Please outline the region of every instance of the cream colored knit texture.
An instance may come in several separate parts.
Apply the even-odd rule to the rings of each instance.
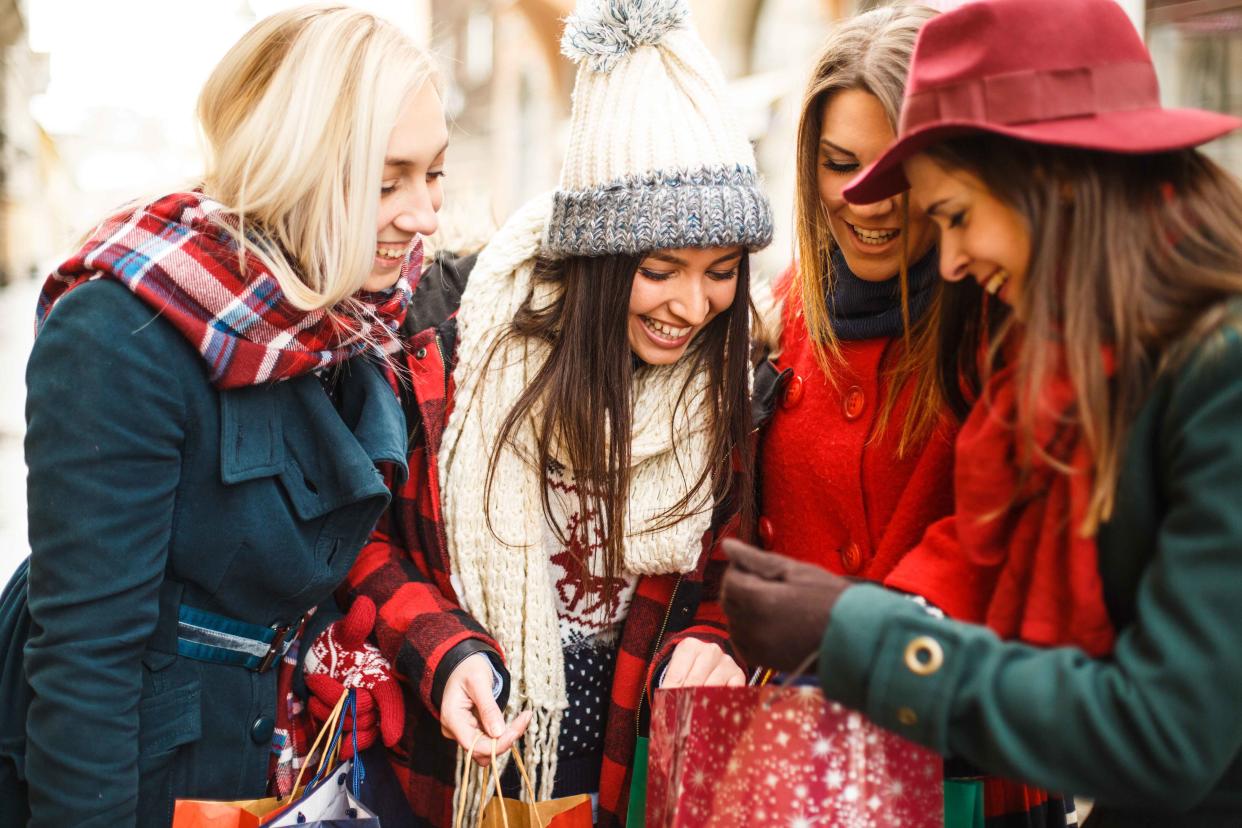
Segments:
[[[521,453],[508,447],[497,455],[491,511],[492,533],[484,516],[485,486],[494,441],[508,413],[551,351],[544,342],[510,340],[492,352],[530,290],[533,265],[553,205],[550,193],[529,202],[512,217],[479,256],[461,301],[454,404],[442,442],[439,471],[449,555],[453,572],[460,579],[463,604],[502,646],[513,685],[506,714],[510,719],[526,708],[535,712],[525,740],[524,760],[540,774],[539,798],[551,797],[561,717],[567,703],[557,615],[544,538],[546,531],[532,429],[528,424],[517,435]],[[652,531],[650,520],[665,513],[688,491],[708,461],[708,423],[705,375],[694,376],[681,406],[676,401],[690,373],[690,359],[670,367],[641,371],[632,393],[632,474],[625,523],[628,529],[622,563],[625,571],[639,575],[691,571],[698,561],[713,506],[710,479],[700,486],[691,500],[695,512],[671,526]],[[543,306],[555,296],[545,295],[535,300]],[[475,799],[478,789],[459,794]]]
[[[608,72],[594,72],[585,61],[578,68],[573,97],[569,142],[558,188],[563,191],[585,191],[633,175],[656,171],[696,170],[720,165],[756,168],[753,150],[733,118],[731,106],[724,100],[725,80],[717,62],[691,28],[677,28],[666,34],[659,44],[639,46]]]

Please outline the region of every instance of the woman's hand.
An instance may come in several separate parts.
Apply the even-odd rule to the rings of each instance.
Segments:
[[[665,688],[704,686],[725,686],[736,687],[745,685],[745,674],[740,666],[716,644],[687,638],[675,647],[659,686]]]
[[[789,671],[797,669],[813,654],[817,653],[836,601],[852,582],[824,569],[768,552],[733,539],[725,539],[722,547],[732,563],[724,577],[722,603],[728,621],[732,642],[749,663]]]
[[[532,717],[531,711],[524,712],[506,727],[503,715],[496,702],[493,692],[493,670],[486,657],[474,655],[466,658],[454,669],[447,682],[442,696],[440,717],[443,735],[456,741],[464,750],[473,751],[472,757],[481,766],[486,766],[494,755],[499,756],[508,751],[513,744],[525,731]]]
[[[373,601],[365,596],[358,596],[345,617],[332,623],[309,645],[303,661],[303,676],[309,695],[307,707],[316,725],[322,727],[348,686],[356,689],[356,716],[347,713],[345,732],[356,729],[358,750],[365,750],[378,741],[391,748],[399,742],[405,722],[405,708],[401,689],[390,663],[368,638],[374,627],[376,611]],[[340,748],[341,760],[350,758],[355,750],[351,740],[342,738]]]

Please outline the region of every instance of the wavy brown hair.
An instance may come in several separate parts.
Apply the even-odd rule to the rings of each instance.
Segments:
[[[839,343],[831,324],[827,301],[834,279],[830,262],[835,243],[819,192],[820,139],[825,110],[833,95],[843,90],[863,90],[877,98],[896,131],[912,50],[921,26],[938,12],[920,4],[879,8],[838,23],[823,46],[803,97],[797,133],[797,161],[795,219],[798,252],[797,275],[793,288],[800,303],[815,358],[824,374],[833,383],[842,359]],[[909,312],[908,251],[904,249],[899,274],[904,348],[889,369],[890,381],[874,438],[884,433],[897,397],[911,380],[915,386],[898,447],[899,456],[921,444],[940,421],[942,404],[935,378],[936,336],[932,322],[938,314],[939,298],[936,294],[923,316],[912,325]],[[903,218],[908,210],[908,200],[902,195]],[[903,219],[903,241],[909,239]]]
[[[509,413],[496,439],[486,483],[488,514],[497,453],[527,421],[533,424],[545,517],[563,543],[568,541],[552,512],[548,483],[555,445],[577,481],[578,514],[585,520],[582,531],[601,538],[608,577],[620,575],[630,483],[632,407],[631,392],[636,372],[669,369],[645,365],[632,354],[628,339],[629,300],[642,256],[605,256],[537,262],[531,293],[515,315],[507,337],[524,337],[549,342],[552,351]],[[745,448],[751,426],[748,389],[749,363],[749,262],[744,253],[738,265],[735,301],[695,336],[682,360],[693,360],[691,378],[679,392],[683,403],[694,375],[706,372],[708,379],[704,409],[710,417],[709,462],[679,500],[651,528],[663,528],[683,520],[694,506],[693,495],[710,476],[716,510],[736,510],[748,526],[752,497],[752,462]],[[546,307],[534,308],[531,300],[548,281],[560,285],[559,297]]]
[[[1159,376],[1182,366],[1191,351],[1228,321],[1227,301],[1242,294],[1242,188],[1235,179],[1195,149],[1150,155],[1128,155],[1037,145],[989,134],[953,139],[926,152],[944,168],[972,172],[997,197],[1021,215],[1031,233],[1031,258],[1020,296],[1021,337],[1012,336],[1019,327],[1013,315],[987,310],[974,290],[974,324],[945,328],[942,379],[947,396],[976,395],[1006,353],[1014,360],[1018,386],[1019,461],[1027,472],[1035,456],[1070,472],[1035,444],[1031,425],[1038,391],[1057,368],[1045,343],[1061,343],[1078,404],[1072,414],[1094,458],[1094,478],[1087,517],[1079,530],[1092,535],[1111,515],[1128,428]],[[970,294],[957,292],[955,298],[963,317],[969,316]],[[1114,370],[1106,370],[1104,350],[1111,350]]]

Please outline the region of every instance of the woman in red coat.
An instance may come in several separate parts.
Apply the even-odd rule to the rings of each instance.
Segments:
[[[918,7],[872,11],[841,24],[826,44],[805,95],[798,137],[797,228],[800,256],[777,284],[777,296],[783,298],[779,346],[771,361],[782,377],[774,411],[760,444],[761,504],[758,534],[766,547],[793,557],[815,549],[815,563],[839,573],[880,581],[890,574],[931,523],[951,512],[952,442],[955,429],[935,390],[933,354],[937,281],[932,228],[926,216],[916,213],[903,222],[903,205],[899,197],[864,206],[848,205],[840,192],[847,182],[891,141],[901,99],[906,65],[918,28],[934,11]]]
[[[759,539],[766,548],[843,574],[879,582],[918,595],[927,563],[903,568],[904,555],[923,541],[921,555],[953,552],[952,535],[934,527],[953,511],[953,443],[958,425],[937,389],[935,347],[942,317],[933,226],[926,214],[910,208],[903,195],[860,206],[846,202],[842,189],[894,140],[910,55],[919,29],[936,12],[918,7],[877,9],[840,24],[824,46],[804,97],[798,133],[797,226],[799,257],[777,284],[776,295],[783,300],[778,348],[770,362],[779,379],[771,418],[759,441]],[[984,784],[988,827],[1066,824],[1062,800],[1020,784],[991,779]],[[973,582],[963,578],[946,593],[937,587],[938,603],[949,613],[972,604]],[[974,775],[950,762],[950,772]]]

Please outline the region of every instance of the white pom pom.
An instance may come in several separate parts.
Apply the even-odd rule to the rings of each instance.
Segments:
[[[689,14],[688,0],[580,0],[576,12],[567,19],[561,42],[561,52],[575,62],[587,61],[591,69],[598,72],[608,72],[624,56],[639,46],[656,44],[671,30],[684,24]]]

